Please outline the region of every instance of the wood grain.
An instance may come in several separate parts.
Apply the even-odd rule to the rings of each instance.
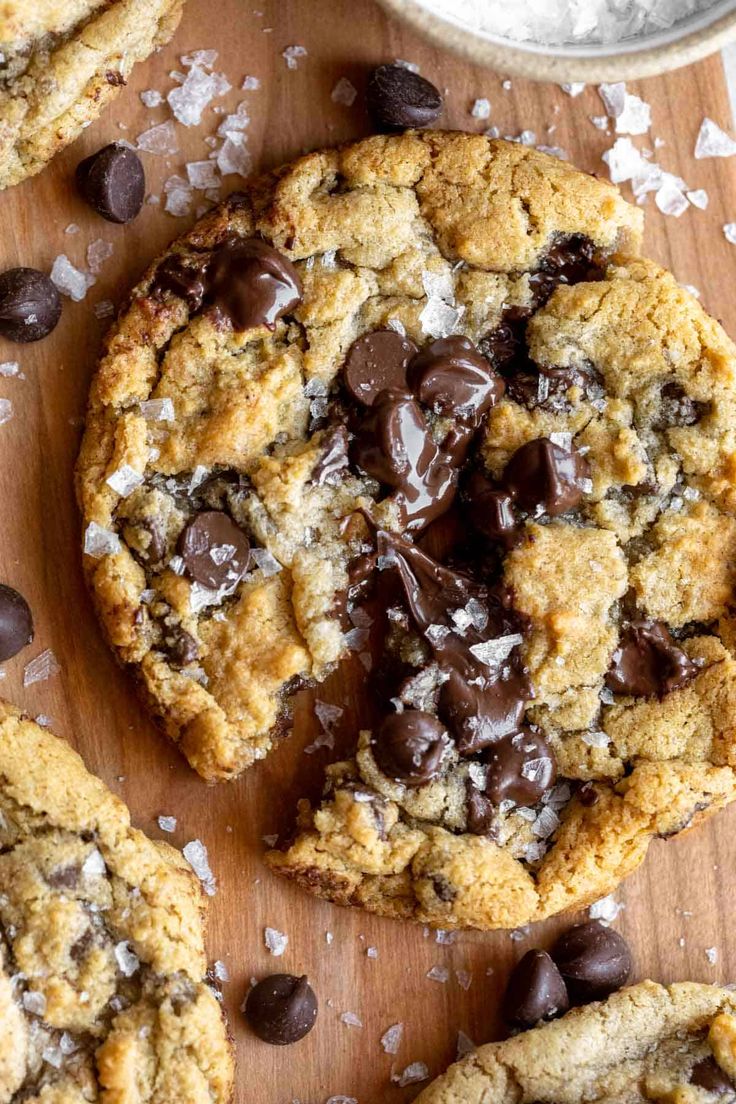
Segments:
[[[175,42],[139,70],[115,106],[41,176],[0,196],[2,268],[21,263],[46,268],[60,251],[81,263],[87,243],[99,237],[114,243],[114,255],[84,303],[68,304],[55,335],[34,347],[1,346],[0,360],[20,359],[25,380],[1,380],[0,393],[14,401],[15,418],[0,428],[0,577],[28,595],[38,628],[33,646],[7,665],[3,693],[32,713],[51,716],[55,730],[75,743],[89,764],[129,803],[137,824],[158,836],[157,814],[177,816],[176,845],[199,836],[208,846],[220,889],[211,904],[210,953],[226,962],[233,979],[224,988],[239,1058],[237,1103],[284,1104],[291,1100],[320,1104],[332,1094],[350,1094],[362,1104],[411,1099],[417,1088],[390,1088],[390,1071],[422,1059],[435,1074],[454,1056],[458,1028],[479,1043],[500,1036],[497,1008],[507,970],[522,948],[547,943],[562,922],[541,925],[517,941],[507,933],[461,935],[448,947],[416,928],[335,909],[272,877],[261,865],[262,836],[276,831],[291,817],[295,795],[318,786],[327,753],[306,757],[300,751],[317,734],[308,693],[298,699],[295,735],[238,783],[207,789],[155,731],[99,635],[80,572],[79,523],[72,494],[72,472],[88,388],[102,328],[91,307],[108,296],[118,304],[135,276],[184,225],[150,205],[130,227],[111,227],[86,210],[74,194],[71,175],[78,160],[115,137],[131,137],[168,115],[164,107],[146,112],[137,96],[140,89],[172,87],[167,74],[187,50],[214,46],[236,90],[246,73],[259,76],[263,89],[247,96],[253,108],[249,140],[256,166],[270,166],[305,150],[368,133],[359,100],[352,109],[331,103],[330,91],[342,75],[361,87],[367,67],[396,56],[410,59],[447,91],[446,125],[481,130],[468,111],[476,96],[491,99],[492,121],[506,135],[533,128],[541,141],[564,147],[581,167],[597,172],[607,139],[588,120],[603,109],[593,88],[573,100],[556,87],[516,82],[506,91],[499,77],[431,49],[385,17],[370,0],[260,0],[261,17],[244,0],[191,0]],[[645,866],[618,895],[626,906],[618,925],[635,946],[637,977],[731,981],[736,973],[736,941],[729,947],[736,838],[736,808],[686,838],[654,844]],[[736,333],[733,281],[735,253],[722,236],[721,225],[736,218],[736,176],[730,160],[691,161],[695,136],[704,113],[726,126],[730,120],[721,63],[717,58],[636,88],[653,105],[654,133],[665,140],[657,158],[711,195],[708,212],[688,211],[681,220],[665,219],[649,204],[647,251],[701,290],[707,307]],[[308,973],[322,1001],[318,1027],[294,1049],[271,1048],[249,1036],[238,1010],[249,980],[275,968]],[[202,138],[216,129],[217,117],[208,111],[202,127],[181,135],[182,157],[146,159],[151,191],[187,160],[208,155]],[[324,700],[347,703],[343,736],[348,737],[361,707],[362,679],[355,671],[342,673],[319,693]],[[22,665],[48,646],[63,665],[57,678],[23,689]],[[397,1020],[406,1023],[403,1045],[395,1061],[382,1052],[378,1037]],[[265,924],[289,933],[288,951],[277,961],[262,947]],[[287,71],[280,51],[297,42],[309,50],[296,71]],[[446,965],[452,973],[444,986],[424,977],[433,964]],[[338,1017],[347,1010],[359,1014],[363,1029],[345,1026]],[[468,992],[457,981],[457,970],[473,974]],[[715,965],[704,954],[709,946],[719,949]],[[72,221],[82,229],[75,236],[63,232]],[[367,946],[378,948],[378,959],[366,958]],[[233,90],[228,107],[243,97]]]

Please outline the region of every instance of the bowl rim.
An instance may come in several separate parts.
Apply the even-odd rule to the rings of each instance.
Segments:
[[[473,62],[509,75],[540,81],[598,83],[602,81],[630,80],[660,74],[694,62],[721,49],[736,38],[736,8],[719,16],[707,26],[694,29],[677,40],[608,56],[577,57],[569,55],[535,53],[523,47],[482,38],[426,8],[417,0],[378,0],[388,12],[408,23],[439,47],[448,48]]]

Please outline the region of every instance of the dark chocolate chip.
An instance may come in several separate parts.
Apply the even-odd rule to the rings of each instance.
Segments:
[[[199,654],[199,648],[196,639],[185,630],[178,626],[166,639],[167,652],[172,663],[178,667],[185,667],[195,662]]]
[[[532,949],[525,954],[514,968],[508,982],[503,1004],[503,1015],[506,1022],[515,1027],[529,1028],[544,1020],[549,1020],[566,1012],[569,1007],[569,998],[563,978],[549,954],[544,951]]]
[[[371,742],[373,755],[380,770],[389,778],[410,787],[421,787],[437,777],[448,742],[445,728],[434,715],[417,710],[405,710],[400,713],[391,714],[384,719]]]
[[[401,514],[405,528],[414,530],[422,528],[447,511],[456,495],[458,471],[436,445],[421,408],[410,394],[392,389],[380,392],[357,432],[351,448],[351,459],[363,470],[394,491],[393,499]]]
[[[213,305],[218,316],[230,323],[237,332],[263,325],[273,330],[278,319],[298,305],[302,297],[302,284],[296,268],[288,258],[260,238],[230,240],[213,253],[208,262],[206,281],[206,300]]]
[[[615,693],[636,696],[664,695],[684,686],[698,674],[699,668],[675,642],[664,622],[648,620],[631,621],[623,630],[617,647],[614,652],[606,680],[607,687]]]
[[[200,258],[190,258],[187,264],[179,255],[173,254],[164,258],[158,266],[150,290],[151,294],[160,297],[166,292],[172,293],[185,301],[190,311],[194,312],[201,307],[206,289],[205,279],[206,263]]]
[[[632,967],[631,953],[627,944],[620,934],[595,919],[573,927],[559,937],[552,950],[552,957],[561,973],[574,1000],[581,1003],[604,998],[625,985],[630,975]]]
[[[61,316],[62,306],[60,293],[50,278],[40,271],[26,267],[18,267],[0,273],[0,335],[18,343],[30,343],[44,338],[55,328]]]
[[[432,874],[431,879],[432,885],[436,896],[441,902],[449,903],[457,898],[457,890],[443,874]]]
[[[500,543],[506,548],[512,547],[519,540],[520,531],[511,496],[507,491],[496,487],[482,473],[476,472],[470,478],[464,498],[468,515],[473,526],[492,541]]]
[[[510,800],[521,806],[534,806],[555,783],[557,770],[554,752],[545,738],[541,734],[526,730],[506,737],[491,746],[485,753],[485,762],[489,765],[485,792],[495,804]]]
[[[322,452],[312,470],[312,482],[318,485],[334,484],[344,472],[348,465],[348,436],[347,429],[343,426],[336,426],[326,432],[321,442]]]
[[[662,386],[659,413],[652,427],[661,431],[673,426],[689,426],[697,423],[710,409],[709,404],[697,401],[690,397],[678,383],[670,382]]]
[[[580,788],[577,795],[581,804],[586,807],[592,807],[597,804],[600,799],[599,793],[591,781],[586,781]]]
[[[0,663],[10,659],[32,642],[34,635],[33,619],[29,605],[20,593],[6,585],[0,583]]]
[[[135,151],[119,143],[111,143],[78,164],[76,172],[77,185],[81,195],[94,210],[107,220],[119,224],[128,223],[138,215],[143,204],[145,189],[145,176],[142,163]]]
[[[248,570],[250,555],[250,543],[246,535],[226,513],[212,510],[197,514],[184,529],[179,540],[179,552],[192,579],[203,586],[214,590],[224,586],[234,587]]]
[[[363,335],[352,344],[348,352],[343,372],[344,383],[351,396],[363,405],[372,406],[379,392],[388,389],[407,390],[407,369],[410,361],[417,352],[417,346],[411,341],[392,330],[378,330]]]
[[[52,871],[46,875],[46,880],[49,885],[55,888],[64,889],[73,889],[78,885],[81,871],[81,866],[77,863],[72,863],[65,866],[60,867]]]
[[[439,118],[443,109],[443,100],[440,92],[431,82],[400,64],[384,64],[374,69],[369,76],[366,91],[366,101],[369,114],[375,126],[382,130],[398,130],[428,126]]]
[[[558,239],[552,246],[543,259],[538,270],[529,277],[529,284],[535,298],[535,307],[540,307],[547,301],[554,290],[560,284],[571,285],[582,282],[599,281],[604,277],[604,264],[597,254],[596,245],[584,235],[572,235]]]
[[[244,1007],[245,1016],[252,1029],[260,1039],[273,1045],[287,1045],[297,1042],[311,1031],[316,1021],[318,1009],[317,998],[305,975],[300,977],[286,974],[274,974],[258,982],[249,992]]]
[[[736,1087],[712,1056],[707,1056],[694,1065],[690,1074],[690,1083],[719,1096],[729,1096],[732,1100],[736,1095]]]
[[[503,482],[521,508],[533,513],[543,512],[550,516],[558,516],[576,507],[583,497],[585,482],[589,476],[589,464],[575,449],[569,451],[547,438],[543,437],[528,442],[517,450],[508,462],[503,474]]]
[[[461,336],[451,336],[433,341],[416,355],[409,368],[409,383],[418,399],[437,413],[456,416],[477,426],[481,417],[503,396],[505,388],[502,378],[494,371],[489,362],[468,338]]]
[[[491,800],[481,793],[473,783],[469,780],[467,790],[467,831],[472,834],[479,835],[488,835],[493,831],[495,819],[496,809]]]

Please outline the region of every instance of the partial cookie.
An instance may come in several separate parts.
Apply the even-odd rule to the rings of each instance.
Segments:
[[[684,982],[665,987],[648,980],[620,991],[603,1002],[571,1011],[560,1020],[536,1028],[503,1042],[482,1046],[452,1067],[420,1095],[415,1104],[517,1104],[521,1101],[556,1104],[657,1102],[661,1104],[708,1104],[713,1100],[736,1101],[736,996],[730,991],[707,985]]]
[[[204,903],[200,884],[181,855],[166,843],[153,841],[131,827],[127,808],[85,769],[77,753],[6,703],[0,703],[0,1023],[0,1102],[68,1102],[133,1100],[155,1104],[228,1102],[233,1086],[233,1056],[220,1006],[204,979],[207,967],[203,941]]]
[[[0,9],[0,50],[3,61],[0,70],[0,190],[38,172],[60,150],[73,141],[126,82],[133,66],[170,39],[181,17],[184,0],[8,0]]]
[[[395,498],[349,454],[345,418],[360,406],[343,387],[344,360],[356,339],[378,330],[405,336],[407,353],[448,332],[465,333],[477,343],[499,332],[509,314],[526,315],[560,283],[575,281],[594,268],[599,274],[616,250],[637,250],[642,218],[611,186],[524,146],[463,134],[429,132],[371,139],[346,148],[313,154],[250,186],[204,220],[147,273],[110,336],[91,395],[86,434],[78,466],[78,490],[85,523],[85,565],[103,626],[122,661],[137,672],[152,707],[197,770],[210,780],[232,777],[266,753],[284,720],[293,688],[325,677],[350,649],[364,649],[365,631],[350,621],[348,567],[373,544],[365,512],[392,531],[405,529]],[[443,473],[449,506],[457,479]],[[443,422],[430,416],[439,440]]]

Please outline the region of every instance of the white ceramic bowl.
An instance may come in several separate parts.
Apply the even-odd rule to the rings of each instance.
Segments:
[[[441,47],[450,48],[473,61],[506,73],[538,80],[593,82],[630,79],[658,74],[695,61],[716,51],[736,38],[736,0],[716,0],[707,10],[685,19],[668,30],[611,45],[594,44],[562,46],[550,46],[520,42],[472,29],[457,15],[440,14],[427,5],[432,0],[380,0],[384,7],[416,28]]]

